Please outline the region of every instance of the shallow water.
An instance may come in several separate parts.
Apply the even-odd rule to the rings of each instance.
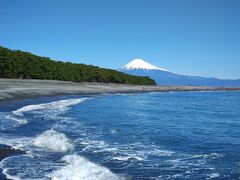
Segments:
[[[103,179],[240,179],[240,92],[165,92],[163,93],[127,94],[92,96],[63,96],[10,102],[0,104],[0,144],[6,144],[24,150],[27,154],[7,158],[1,161],[0,167],[7,176],[16,179]]]

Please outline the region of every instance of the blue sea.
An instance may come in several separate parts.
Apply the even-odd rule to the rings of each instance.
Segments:
[[[73,95],[13,101],[0,103],[0,144],[5,144],[22,150],[27,153],[4,158],[0,163],[0,167],[6,176],[13,179],[43,179],[66,180],[101,180],[134,179],[231,179],[240,179],[240,92],[161,92],[157,93],[127,94],[114,94],[86,96]]]

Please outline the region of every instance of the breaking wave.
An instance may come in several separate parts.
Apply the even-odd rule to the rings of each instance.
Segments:
[[[63,100],[47,103],[38,104],[34,105],[28,105],[18,109],[12,112],[15,115],[19,116],[23,116],[25,112],[29,112],[31,111],[47,109],[48,110],[54,110],[65,111],[67,110],[69,106],[75,105],[84,102],[87,98],[80,98],[76,99],[69,99]]]
[[[64,152],[72,148],[72,146],[68,139],[65,135],[65,134],[58,132],[52,129],[50,130],[48,130],[36,137],[33,142],[35,146],[37,146],[45,148],[58,152]]]
[[[65,180],[72,179],[91,180],[102,180],[109,179],[113,180],[124,179],[114,174],[108,169],[107,168],[93,163],[83,157],[76,155],[67,155],[62,158],[62,162],[63,161],[67,163],[67,165],[58,170],[54,171],[48,176],[54,180]]]

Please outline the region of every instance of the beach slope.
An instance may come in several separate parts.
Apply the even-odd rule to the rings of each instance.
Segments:
[[[46,80],[38,80],[16,79],[0,79],[0,102],[3,101],[14,99],[32,98],[36,97],[45,96],[61,95],[68,94],[96,94],[119,93],[125,93],[148,92],[153,92],[176,91],[205,91],[236,90],[240,90],[240,88],[213,87],[207,87],[185,86],[151,86],[129,85],[123,84],[101,83],[77,83],[64,81]]]

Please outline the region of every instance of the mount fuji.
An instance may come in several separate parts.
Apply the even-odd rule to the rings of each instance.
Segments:
[[[123,68],[119,70],[121,71],[128,74],[142,76],[148,76],[153,79],[155,80],[158,85],[178,85],[203,86],[214,86],[233,87],[240,87],[240,79],[236,80],[232,80],[213,78],[208,78],[196,76],[191,76],[179,74],[171,72],[166,69],[155,66],[141,59],[134,59],[124,66],[123,67]]]

